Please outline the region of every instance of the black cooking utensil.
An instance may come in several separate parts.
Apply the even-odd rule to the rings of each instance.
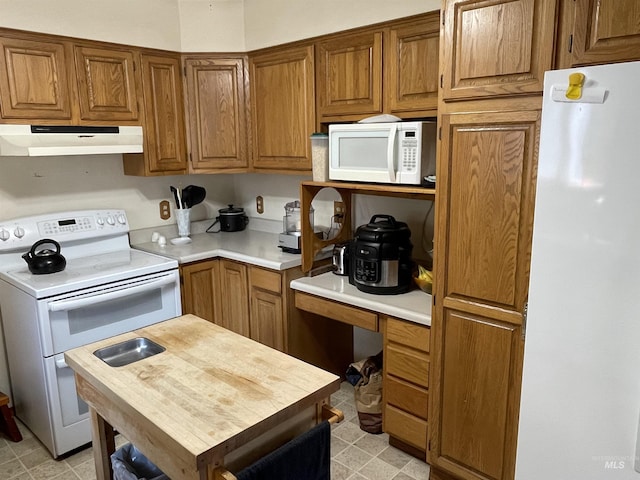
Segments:
[[[175,203],[177,208],[179,209],[182,208],[179,198],[178,192],[176,188],[174,186],[170,186],[170,189],[174,196]]]
[[[186,208],[190,208],[200,203],[205,199],[206,195],[206,190],[202,187],[193,185],[189,185],[182,190],[182,201]]]

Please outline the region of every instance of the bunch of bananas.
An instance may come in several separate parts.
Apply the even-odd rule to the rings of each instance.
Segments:
[[[431,271],[428,270],[420,265],[418,265],[418,277],[413,277],[415,282],[419,288],[427,293],[431,294],[432,292],[433,275]]]

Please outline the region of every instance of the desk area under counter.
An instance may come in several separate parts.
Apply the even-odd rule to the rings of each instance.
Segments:
[[[427,326],[431,325],[431,312],[432,296],[420,290],[412,290],[408,293],[396,295],[376,295],[362,292],[348,282],[348,277],[337,275],[329,272],[311,277],[303,277],[292,281],[290,285],[292,289],[303,294],[309,294],[324,300],[338,302],[347,306],[370,311],[374,314],[385,314],[417,324]],[[357,326],[375,331],[380,331],[373,323],[366,321],[362,324]],[[306,298],[306,296],[296,294],[296,298]],[[332,311],[326,314],[336,313],[332,305]],[[307,304],[306,299],[302,303]]]
[[[348,282],[348,278],[328,272],[317,276],[297,278],[290,283],[291,289],[295,291],[295,305],[297,309],[326,319],[382,333],[383,340],[383,430],[389,434],[389,443],[426,461],[430,335],[432,296],[420,290],[414,290],[400,295],[375,295],[362,292]]]

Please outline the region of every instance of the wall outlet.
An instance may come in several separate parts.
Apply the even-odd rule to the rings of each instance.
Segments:
[[[344,215],[345,217],[345,207],[343,202],[339,201],[334,201],[334,217],[333,221],[340,224],[343,223]]]
[[[261,196],[257,196],[256,199],[256,209],[258,214],[263,214],[264,212],[264,206],[263,197]]]
[[[165,200],[162,200],[159,205],[160,213],[160,217],[162,220],[166,220],[170,218],[171,216],[170,205],[169,201]]]

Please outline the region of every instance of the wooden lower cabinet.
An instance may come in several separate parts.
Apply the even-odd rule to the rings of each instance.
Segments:
[[[391,317],[381,316],[383,339],[383,430],[390,435],[390,442],[400,448],[406,449],[413,453],[417,451],[421,459],[426,459],[427,439],[428,391],[429,373],[430,327]]]
[[[213,323],[219,324],[220,314],[220,309],[219,294],[220,290],[219,269],[219,260],[215,259],[183,265],[180,268],[181,282],[182,314],[194,314]]]
[[[257,267],[251,266],[249,271],[251,311],[250,320],[250,337],[259,342],[281,351],[285,351],[285,315],[282,291],[288,287],[282,285],[283,279],[282,274]]]
[[[348,365],[352,360],[352,333],[346,331],[346,325],[335,325],[331,322],[319,322],[305,315],[294,306],[294,293],[289,288],[290,281],[303,275],[299,267],[278,271],[225,259],[217,258],[181,265],[182,299],[183,313],[191,313],[278,350],[285,352],[338,374],[344,374]]]
[[[221,320],[220,325],[230,330],[247,337],[251,336],[250,326],[249,293],[247,265],[233,261],[222,259],[220,261],[220,286]]]

